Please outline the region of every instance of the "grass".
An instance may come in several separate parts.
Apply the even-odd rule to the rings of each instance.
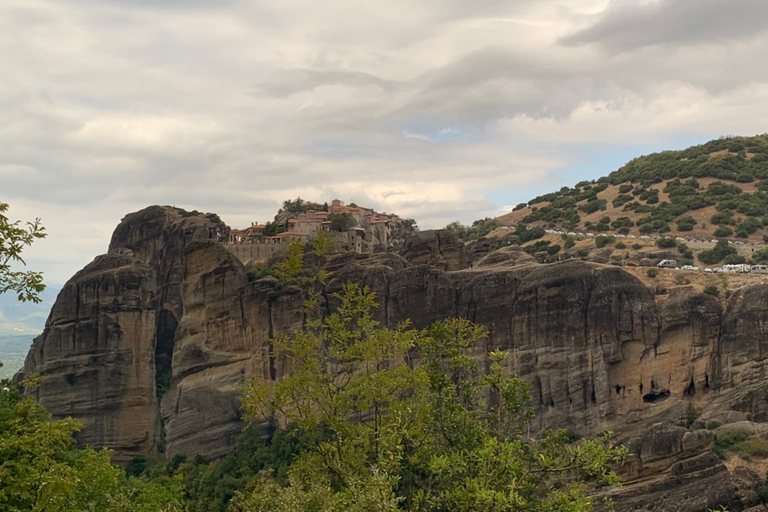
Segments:
[[[768,457],[768,441],[754,436],[749,436],[745,430],[734,430],[718,434],[714,443],[714,452],[722,459],[726,459],[728,452],[735,453],[744,460],[748,461],[754,458],[764,458]]]

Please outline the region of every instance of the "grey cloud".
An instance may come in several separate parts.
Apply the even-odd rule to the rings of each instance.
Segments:
[[[576,64],[549,62],[545,59],[522,55],[508,48],[495,47],[480,50],[466,54],[442,67],[427,72],[420,79],[424,84],[420,91],[402,108],[401,113],[414,112],[434,118],[438,123],[469,123],[480,125],[491,120],[519,115],[526,115],[537,118],[550,118],[561,119],[567,116],[583,102],[605,97],[607,93],[606,85],[595,79],[582,65]]]
[[[615,52],[629,51],[648,46],[674,44],[708,44],[732,41],[747,41],[768,30],[768,3],[763,0],[662,0],[639,4],[633,1],[613,0],[595,24],[562,38],[559,42],[567,47],[593,43]]]
[[[310,91],[318,87],[328,85],[339,85],[357,87],[375,86],[387,91],[392,92],[397,90],[397,86],[392,82],[384,80],[368,73],[342,70],[324,71],[294,68],[277,71],[264,81],[255,85],[254,95],[262,95],[280,98],[284,98],[296,93]]]

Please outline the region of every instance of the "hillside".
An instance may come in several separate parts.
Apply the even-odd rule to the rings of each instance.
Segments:
[[[519,205],[510,213],[499,218],[503,225],[533,224],[568,230],[589,230],[629,234],[671,233],[710,239],[719,235],[762,240],[762,236],[767,233],[763,221],[768,212],[768,138],[763,135],[754,137],[735,137],[716,140],[680,151],[667,151],[637,158],[607,176],[594,181],[583,181],[571,188],[564,187],[558,191],[540,196]],[[730,230],[732,234],[715,234],[720,226]]]
[[[520,204],[512,212],[496,219],[504,226],[539,226],[558,236],[549,237],[552,244],[559,239],[560,231],[578,236],[586,233],[611,235],[628,239],[624,245],[634,246],[636,251],[650,249],[659,237],[668,237],[687,245],[678,252],[691,260],[687,249],[693,250],[698,260],[699,251],[713,249],[717,239],[727,239],[744,259],[762,263],[768,260],[768,251],[762,251],[764,242],[768,235],[768,135],[751,137],[730,137],[712,141],[680,151],[666,151],[636,158],[609,175],[593,181],[582,181],[571,188],[567,187]],[[584,250],[585,241],[576,239],[575,251]],[[633,259],[635,254],[630,253],[622,256]],[[706,258],[701,264],[706,264],[714,258]]]

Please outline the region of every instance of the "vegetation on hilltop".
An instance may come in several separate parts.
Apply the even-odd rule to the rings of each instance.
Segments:
[[[607,176],[594,181],[583,181],[572,187],[563,187],[559,191],[539,196],[515,208],[517,221],[527,224],[535,223],[561,227],[568,230],[579,228],[598,231],[613,231],[627,234],[633,229],[644,234],[706,230],[714,236],[736,235],[745,239],[768,225],[768,139],[764,135],[753,137],[727,137],[679,151],[666,151],[636,158]],[[587,216],[608,211],[613,212],[594,219],[586,220]],[[711,212],[702,220],[700,211]]]

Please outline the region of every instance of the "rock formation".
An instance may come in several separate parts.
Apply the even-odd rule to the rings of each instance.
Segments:
[[[325,294],[333,308],[332,294],[348,280],[366,285],[378,294],[377,320],[391,326],[409,317],[417,328],[447,317],[462,316],[489,328],[488,346],[476,348],[481,362],[490,348],[509,350],[509,371],[531,382],[537,428],[568,427],[583,435],[611,429],[630,442],[632,457],[623,470],[629,485],[611,494],[624,510],[674,510],[655,507],[659,499],[683,500],[685,491],[697,495],[683,511],[726,502],[735,510],[756,504],[747,491],[757,482],[753,473],[730,471],[711,453],[712,433],[682,427],[689,404],[702,411],[701,421],[766,421],[768,417],[768,385],[764,385],[768,287],[754,284],[718,299],[683,285],[661,295],[621,268],[577,261],[542,265],[516,247],[505,247],[486,255],[478,243],[469,255],[454,238],[439,232],[412,239],[401,254],[383,253],[365,257],[346,255],[306,260],[333,272]],[[101,256],[70,280],[56,302],[45,330],[32,347],[22,375],[37,373],[46,378],[36,392],[39,399],[56,417],[72,415],[86,424],[79,439],[84,443],[115,448],[123,461],[164,444],[166,456],[199,454],[211,460],[229,453],[241,428],[238,389],[244,379],[259,376],[275,379],[289,371],[288,362],[270,359],[270,338],[274,333],[302,327],[301,294],[270,277],[251,283],[242,264],[215,241],[223,227],[202,216],[184,216],[173,208],[152,207],[126,217],[114,233],[109,254]]]

